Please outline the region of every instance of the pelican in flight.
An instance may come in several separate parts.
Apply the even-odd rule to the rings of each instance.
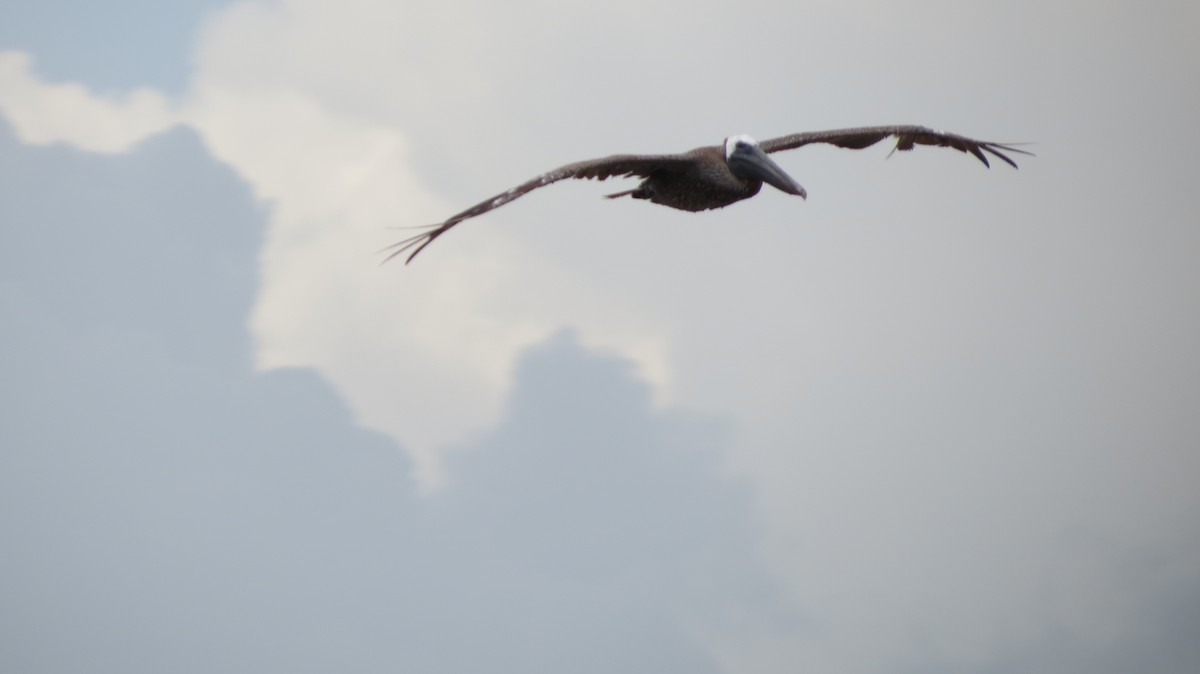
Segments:
[[[983,141],[914,125],[896,125],[803,132],[758,142],[746,135],[731,136],[721,145],[701,147],[679,154],[633,155],[615,155],[568,164],[542,174],[426,228],[423,232],[387,247],[390,253],[383,262],[408,252],[406,264],[436,239],[460,223],[504,205],[536,189],[566,179],[607,179],[613,177],[639,177],[644,179],[636,188],[607,195],[610,199],[627,196],[691,212],[720,208],[757,195],[764,182],[786,193],[806,198],[806,190],[767,155],[816,143],[822,143],[855,150],[869,147],[888,137],[896,137],[895,150],[908,151],[919,145],[948,147],[972,155],[990,168],[988,153],[1016,168],[1017,164],[1006,153],[1032,154],[1009,145]]]

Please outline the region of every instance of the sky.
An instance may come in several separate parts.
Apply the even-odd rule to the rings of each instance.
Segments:
[[[1191,2],[755,2],[717,8],[664,2],[343,2],[31,3],[0,4],[0,397],[0,670],[28,672],[292,671],[854,673],[1194,672],[1200,669],[1200,243],[1200,213],[1191,197],[1200,145],[1200,10]],[[810,193],[806,202],[771,189],[724,210],[695,214],[601,196],[625,183],[559,183],[454,229],[409,265],[379,264],[383,245],[567,161],[621,152],[677,152],[745,132],[761,139],[804,130],[891,123],[919,123],[1033,150],[1016,171],[935,147],[905,153],[813,147],[774,156]]]

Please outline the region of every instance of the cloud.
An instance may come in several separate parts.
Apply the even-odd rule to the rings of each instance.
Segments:
[[[349,668],[358,671],[719,671],[720,646],[783,619],[771,578],[760,561],[749,493],[722,471],[724,425],[701,416],[651,409],[649,388],[626,359],[589,352],[569,332],[524,353],[500,425],[455,453],[447,489],[422,499],[400,447],[356,425],[339,395],[313,370],[298,368],[253,372],[245,320],[255,288],[264,213],[230,172],[210,160],[193,132],[175,129],[117,157],[21,146],[6,134],[0,141],[0,217],[20,227],[6,229],[0,283],[0,307],[5,325],[0,360],[5,377],[0,463],[0,531],[10,548],[0,560],[0,662],[12,671],[248,671]]]
[[[1197,576],[1197,359],[1200,319],[1191,163],[1200,138],[1178,133],[1200,115],[1193,73],[1195,3],[1171,2],[1150,13],[1128,3],[1011,3],[948,7],[943,3],[761,3],[680,13],[672,3],[552,4],[239,3],[206,23],[196,42],[194,80],[169,106],[248,187],[270,219],[261,254],[261,287],[250,321],[258,366],[312,366],[343,396],[354,419],[401,439],[427,485],[452,445],[465,457],[516,418],[522,357],[569,325],[581,349],[633,361],[659,411],[673,401],[727,418],[728,462],[753,483],[769,557],[810,630],[721,652],[728,669],[874,671],[935,668],[990,670],[1055,662],[1061,670],[1137,657],[1161,645],[1184,671],[1195,670],[1171,620],[1192,620]],[[718,213],[692,214],[599,199],[608,186],[562,183],[454,231],[411,267],[373,267],[370,252],[402,235],[387,226],[425,224],[564,161],[618,151],[675,151],[743,131],[762,137],[807,128],[912,120],[1005,140],[1039,141],[1020,171],[988,171],[953,153],[807,150],[779,158],[811,192],[805,204],[770,193]],[[52,97],[58,84],[16,87],[24,106]],[[124,110],[122,98],[89,92],[79,108]],[[448,490],[471,479],[472,470],[453,457],[445,468]],[[153,129],[131,112],[124,146]],[[599,573],[563,551],[544,550],[580,572]],[[40,135],[76,143],[68,124],[57,124]],[[194,333],[183,311],[176,341]]]
[[[138,88],[119,96],[102,97],[93,94],[80,84],[44,85],[30,70],[30,57],[21,52],[0,52],[0,106],[0,110],[26,142],[41,144],[56,142],[68,142],[78,147],[96,152],[116,153],[125,151],[141,139],[170,127],[179,121],[179,117],[165,96],[152,89]]]
[[[643,363],[644,372],[662,382],[665,370],[661,342],[649,327],[654,319],[622,303],[604,287],[589,284],[572,271],[486,230],[435,266],[405,268],[398,262],[380,269],[373,253],[406,233],[395,228],[398,213],[406,213],[406,225],[435,221],[451,207],[433,195],[411,166],[409,137],[390,126],[340,117],[326,102],[289,88],[246,91],[206,83],[198,87],[188,109],[212,154],[237,170],[259,198],[273,205],[263,257],[264,282],[252,323],[261,367],[321,364],[322,370],[347,395],[363,422],[404,439],[429,483],[438,481],[437,449],[495,422],[516,354],[568,323],[588,329],[590,345],[616,345]],[[539,290],[529,272],[540,269],[561,279],[557,289],[534,305],[522,299]],[[422,383],[418,386],[393,386],[394,379]]]
[[[494,669],[611,671],[650,668],[669,671],[718,671],[714,655],[754,633],[781,628],[786,613],[760,559],[748,492],[719,470],[726,438],[720,423],[690,414],[651,411],[648,386],[633,377],[630,361],[584,351],[568,331],[523,355],[501,425],[452,457],[449,486],[431,503],[431,521],[455,552],[447,575],[467,583],[449,596],[468,598],[464,604],[449,603],[437,617],[452,626],[456,617],[497,610],[495,618],[481,617],[496,642],[516,645],[495,652]]]
[[[377,511],[360,497],[367,490],[402,505],[409,483],[407,466],[389,441],[351,426],[349,413],[327,384],[309,370],[253,374],[245,321],[256,279],[263,216],[239,181],[208,159],[191,133],[178,131],[154,139],[126,157],[103,157],[60,148],[37,150],[17,145],[6,132],[3,142],[3,219],[6,223],[3,274],[4,353],[3,528],[15,552],[5,557],[5,594],[5,667],[27,671],[209,668],[207,659],[265,657],[265,645],[241,644],[247,635],[275,630],[284,597],[333,598],[354,573],[343,561],[369,557],[364,529]],[[190,664],[176,661],[184,652],[207,651]]]

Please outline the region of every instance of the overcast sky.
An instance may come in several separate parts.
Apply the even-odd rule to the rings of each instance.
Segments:
[[[0,540],[0,670],[27,672],[292,671],[786,673],[1031,672],[1198,672],[1200,656],[1200,212],[1192,193],[1200,176],[1200,11],[1194,2],[753,2],[713,8],[669,2],[272,2],[17,2],[0,6]],[[560,183],[455,229],[410,265],[378,265],[380,247],[553,166],[606,153],[680,151],[745,132],[762,139],[798,130],[914,122],[1002,142],[1032,142],[1018,172],[945,150],[807,148],[774,156],[810,193],[806,202],[767,188],[755,199],[702,215],[600,197],[618,184]]]

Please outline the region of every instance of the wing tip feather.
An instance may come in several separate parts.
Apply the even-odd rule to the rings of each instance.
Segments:
[[[440,223],[429,226],[429,230],[384,247],[376,253],[388,253],[380,262],[381,266],[411,250],[412,250],[403,264],[408,265],[425,247],[448,229],[446,225]]]

